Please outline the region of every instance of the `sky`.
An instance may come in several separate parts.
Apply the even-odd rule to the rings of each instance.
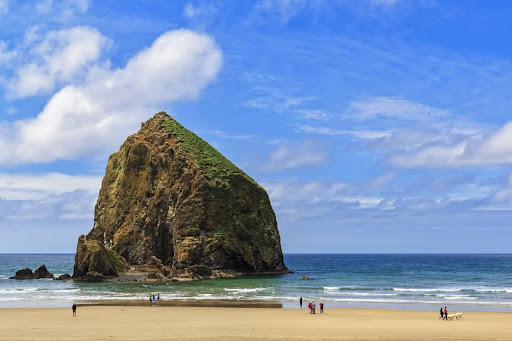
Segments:
[[[276,212],[284,253],[511,253],[512,231],[512,46],[510,39],[512,1],[362,0],[257,0],[253,1],[81,0],[0,0],[0,253],[74,253],[78,236],[91,230],[95,203],[109,154],[116,152],[126,137],[138,131],[140,124],[162,109],[219,150],[266,189]]]

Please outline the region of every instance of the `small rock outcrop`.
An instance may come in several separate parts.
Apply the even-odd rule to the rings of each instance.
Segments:
[[[27,279],[33,279],[50,278],[54,278],[54,275],[50,273],[47,269],[45,265],[41,265],[34,273],[31,269],[27,268],[19,270],[16,272],[15,276],[10,277],[10,279],[16,279],[20,280]]]
[[[54,278],[54,275],[48,271],[45,265],[43,265],[36,269],[34,273],[35,278]]]
[[[72,278],[72,276],[68,274],[63,274],[59,276],[53,279],[56,279],[54,280],[64,281],[71,280]]]
[[[127,265],[124,259],[111,249],[107,248],[104,244],[96,240],[87,240],[85,236],[80,236],[78,241],[77,250],[75,256],[74,277],[79,280],[98,282],[103,280],[104,276],[117,276],[127,268]]]
[[[247,275],[279,274],[288,272],[283,259],[276,219],[266,191],[251,178],[198,136],[186,129],[163,111],[143,124],[139,132],[127,138],[118,152],[110,156],[95,209],[94,226],[87,236],[81,236],[78,241],[73,278],[81,280],[99,279],[101,275],[108,279],[122,275],[122,280],[129,280],[131,275],[140,278],[182,280]]]
[[[15,275],[15,276],[10,277],[10,279],[24,280],[25,279],[34,279],[35,277],[35,276],[32,270],[28,268],[23,268],[25,269],[18,270]]]

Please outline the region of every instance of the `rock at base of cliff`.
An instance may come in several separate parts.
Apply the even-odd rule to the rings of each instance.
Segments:
[[[18,270],[15,275],[15,276],[10,277],[9,279],[15,279],[19,280],[28,279],[34,279],[35,277],[35,276],[31,269],[27,268],[23,268],[25,269]]]
[[[83,235],[79,237],[75,258],[75,262],[73,278],[77,280],[86,281],[95,281],[102,280],[106,277],[116,277],[127,268],[126,261],[114,251],[108,248],[98,241],[94,240],[88,241]]]
[[[45,265],[41,265],[37,270],[35,270],[34,274],[35,278],[54,278],[54,275],[48,271]]]
[[[95,271],[89,271],[84,275],[79,278],[78,279],[78,280],[88,282],[100,282],[104,281],[105,277],[102,274]]]
[[[68,274],[64,274],[59,276],[53,279],[63,281],[71,280],[72,278],[72,276]]]

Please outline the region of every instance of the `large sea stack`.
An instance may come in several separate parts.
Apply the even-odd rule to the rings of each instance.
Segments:
[[[111,278],[134,279],[193,279],[262,274],[276,274],[288,272],[284,264],[276,218],[266,191],[251,178],[210,145],[162,111],[143,124],[139,132],[127,138],[118,152],[110,156],[95,209],[94,226],[87,236],[79,236],[73,278],[94,281]]]

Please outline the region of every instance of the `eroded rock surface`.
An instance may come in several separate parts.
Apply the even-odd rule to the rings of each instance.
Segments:
[[[36,269],[34,273],[35,278],[54,278],[54,275],[48,271],[45,265],[43,265]]]
[[[15,276],[10,277],[10,279],[16,279],[20,280],[27,279],[33,279],[50,278],[54,278],[54,275],[48,271],[45,265],[43,265],[36,269],[33,273],[31,269],[27,268],[22,269],[17,271],[15,275]]]
[[[15,276],[10,277],[9,279],[16,279],[20,280],[25,279],[34,279],[35,277],[35,276],[32,270],[28,268],[23,268],[25,269],[18,270],[15,275]]]
[[[277,222],[266,191],[247,175],[206,142],[185,128],[165,113],[159,113],[143,124],[141,130],[127,139],[118,152],[110,156],[95,210],[94,226],[88,235],[79,238],[75,260],[74,278],[85,279],[90,271],[110,278],[121,274],[128,279],[130,274],[140,279],[140,274],[150,278],[196,279],[254,274],[275,274],[289,272],[284,265]]]

